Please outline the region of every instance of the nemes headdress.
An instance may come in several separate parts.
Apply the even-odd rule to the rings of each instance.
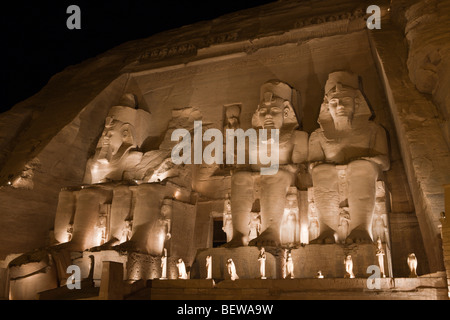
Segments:
[[[299,110],[300,99],[299,98],[299,93],[288,84],[279,80],[269,80],[262,85],[260,89],[260,101],[269,101],[274,98],[280,98],[284,100],[289,102],[289,106],[288,117],[284,119],[284,125],[291,125],[298,126],[300,119],[297,118],[297,115],[295,110]],[[261,124],[259,123],[258,112],[260,106],[258,106],[258,109],[253,116],[252,123],[254,127],[261,127]]]
[[[318,123],[322,125],[329,121],[332,121],[330,113],[328,109],[328,101],[331,97],[340,95],[345,96],[350,95],[355,98],[355,110],[352,118],[359,118],[367,120],[372,116],[372,112],[369,107],[366,100],[361,91],[360,86],[359,76],[353,73],[345,71],[337,71],[329,74],[328,79],[325,85],[325,90],[324,101],[321,107]]]
[[[125,94],[120,101],[118,105],[111,107],[108,113],[106,125],[115,121],[119,121],[125,124],[129,124],[131,127],[134,143],[137,146],[141,146],[144,141],[150,134],[151,116],[147,111],[140,109],[136,108],[137,104],[135,96],[131,94]]]

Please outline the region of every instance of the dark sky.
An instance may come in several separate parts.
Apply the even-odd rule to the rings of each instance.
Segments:
[[[54,74],[60,72],[67,66],[79,63],[106,51],[124,42],[148,37],[156,33],[204,20],[210,20],[227,13],[253,7],[275,1],[263,0],[233,0],[225,1],[211,0],[207,1],[143,0],[117,1],[109,0],[60,0],[54,1],[14,0],[2,3],[0,10],[1,18],[1,34],[3,59],[2,78],[2,100],[0,106],[0,112],[6,111],[14,105],[38,92]],[[81,10],[81,30],[69,30],[66,26],[66,22],[70,15],[66,13],[67,7],[73,4],[78,5]]]

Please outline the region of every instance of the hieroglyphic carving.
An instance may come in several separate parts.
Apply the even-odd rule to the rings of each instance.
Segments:
[[[350,12],[343,12],[330,15],[325,15],[305,18],[303,19],[299,19],[294,22],[294,28],[300,28],[312,25],[341,20],[353,20],[360,19],[366,16],[365,10],[362,8],[358,8]]]
[[[185,43],[169,47],[154,48],[141,54],[140,61],[147,60],[160,60],[171,57],[178,56],[182,56],[195,55],[197,51],[197,47],[191,43]]]
[[[161,60],[172,57],[191,56],[195,55],[200,48],[207,47],[213,45],[234,41],[238,39],[238,32],[229,32],[216,35],[212,35],[200,40],[187,43],[182,43],[174,45],[169,47],[165,47],[153,48],[146,51],[142,54],[139,60],[142,61],[149,60],[156,61]]]

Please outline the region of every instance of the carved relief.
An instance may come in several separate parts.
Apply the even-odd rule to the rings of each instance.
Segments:
[[[227,32],[229,33],[224,33],[216,35],[212,35],[207,37],[201,42],[201,46],[203,47],[207,47],[213,45],[220,44],[237,40],[238,38],[238,32]]]
[[[195,55],[197,51],[197,47],[191,43],[180,44],[175,46],[169,47],[156,48],[146,52],[141,56],[140,61],[149,60],[162,60],[169,57]]]

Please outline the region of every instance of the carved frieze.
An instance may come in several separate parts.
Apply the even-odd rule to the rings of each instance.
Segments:
[[[345,12],[337,13],[330,15],[325,15],[310,17],[299,19],[294,22],[294,28],[299,28],[330,22],[342,20],[351,20],[361,19],[366,16],[365,10],[362,8],[358,8],[350,12]]]

